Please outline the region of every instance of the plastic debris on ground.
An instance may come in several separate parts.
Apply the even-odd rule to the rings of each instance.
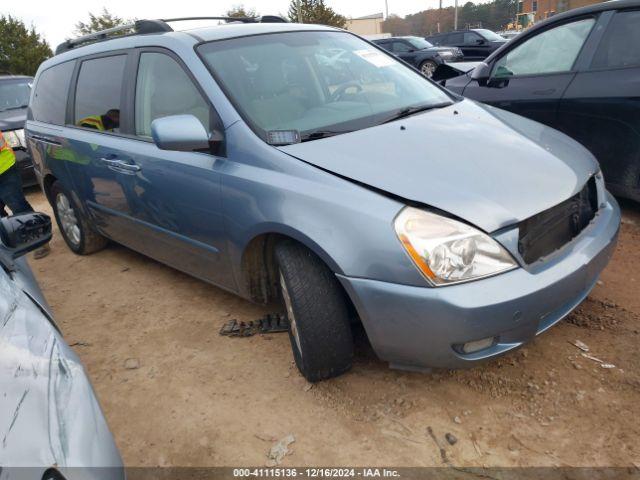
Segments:
[[[224,336],[237,337],[248,337],[257,334],[262,334],[287,332],[289,328],[289,323],[286,317],[281,314],[269,314],[258,320],[246,322],[233,319],[225,323],[220,330],[219,334]]]
[[[289,434],[278,441],[272,446],[267,455],[267,466],[271,467],[279,465],[286,455],[293,453],[288,448],[291,443],[295,442],[295,438],[293,434]]]

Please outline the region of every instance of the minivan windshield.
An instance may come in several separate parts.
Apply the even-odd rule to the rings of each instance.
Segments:
[[[411,113],[453,104],[451,97],[420,74],[352,34],[341,32],[313,31],[278,33],[250,36],[206,43],[198,48],[199,53],[238,110],[253,128],[266,140],[268,131],[297,130],[303,141],[365,128]]]
[[[9,80],[0,80],[0,111],[26,108],[28,106],[31,90],[31,79]]]

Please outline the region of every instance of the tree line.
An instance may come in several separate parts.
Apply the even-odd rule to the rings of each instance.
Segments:
[[[34,26],[27,27],[23,21],[9,15],[0,17],[0,73],[34,75],[39,65],[53,54],[51,48],[44,38],[37,32]],[[430,9],[402,17],[391,15],[383,22],[383,31],[395,35],[428,35],[452,30],[454,26],[454,11],[453,6],[441,9]],[[487,3],[477,4],[468,1],[458,9],[458,28],[473,27],[481,27],[496,30],[502,29],[516,17],[518,0],[493,0]],[[301,19],[303,23],[323,24],[342,28],[346,26],[347,19],[326,5],[324,0],[291,0],[288,12],[284,16],[294,23]],[[136,19],[124,19],[112,14],[104,7],[100,14],[89,13],[88,21],[78,21],[75,25],[75,35],[82,35],[134,22]],[[260,15],[256,10],[237,5],[223,14],[229,17],[254,17]]]
[[[53,55],[51,47],[42,35],[38,33],[33,25],[29,27],[21,20],[9,15],[0,15],[0,74],[28,75],[33,76],[41,63]],[[297,22],[300,17],[304,23],[312,23],[329,25],[339,27],[344,27],[346,23],[346,18],[327,6],[324,0],[299,0],[300,11],[298,11],[298,0],[291,0],[289,10],[285,16],[292,22]],[[96,14],[90,13],[87,21],[80,21],[75,24],[75,35],[84,35],[134,22],[136,19],[124,19],[111,13],[104,7],[101,12]],[[254,17],[260,14],[254,9],[246,8],[242,5],[238,5],[223,14],[229,17]]]
[[[454,6],[440,9],[430,9],[409,15],[403,18],[396,15],[390,15],[383,23],[383,31],[395,36],[410,35],[426,36],[440,32],[447,32],[454,29]],[[458,28],[485,28],[496,31],[503,29],[516,18],[518,0],[494,0],[487,3],[477,4],[468,2],[458,8]]]

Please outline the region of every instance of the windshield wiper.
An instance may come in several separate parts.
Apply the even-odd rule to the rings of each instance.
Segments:
[[[400,119],[422,112],[434,109],[447,107],[453,104],[453,102],[444,102],[442,103],[425,105],[417,106],[412,106],[400,109],[392,115],[379,123],[381,124],[388,123]]]
[[[339,131],[325,130],[317,130],[301,136],[300,142],[302,142],[315,140],[329,137],[342,134],[351,132],[353,130],[343,130]]]

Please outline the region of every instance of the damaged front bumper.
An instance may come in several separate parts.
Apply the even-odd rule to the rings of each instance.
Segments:
[[[594,286],[600,273],[607,265],[615,249],[620,221],[619,207],[613,198],[607,193],[607,201],[594,220],[578,237],[534,273],[521,268],[489,278],[467,283],[439,288],[419,287],[389,283],[367,279],[338,276],[357,309],[370,341],[378,356],[392,367],[411,370],[423,370],[431,368],[459,368],[472,366],[480,361],[492,358],[522,345],[560,321],[584,300]],[[472,353],[464,353],[462,345],[491,338],[487,347]]]

